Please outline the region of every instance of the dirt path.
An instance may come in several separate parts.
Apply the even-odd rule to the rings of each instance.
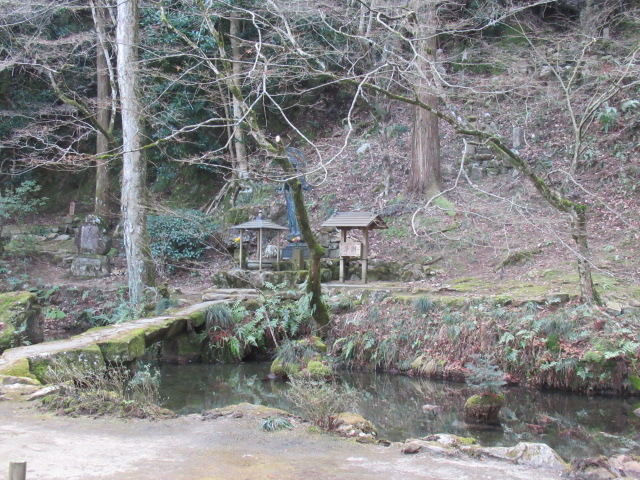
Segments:
[[[191,416],[162,421],[76,418],[59,417],[38,412],[33,405],[5,401],[0,403],[0,471],[6,471],[10,461],[27,460],[27,480],[112,480],[145,480],[149,479],[186,480],[302,479],[306,480],[382,478],[387,480],[438,479],[472,479],[537,480],[560,479],[560,475],[550,471],[527,468],[493,460],[472,460],[463,456],[446,457],[425,453],[403,455],[398,445],[387,447],[360,444],[323,434],[310,434],[305,425],[297,425],[293,431],[267,433],[260,430],[261,416],[246,411],[242,418],[222,417],[204,422],[200,416]]]

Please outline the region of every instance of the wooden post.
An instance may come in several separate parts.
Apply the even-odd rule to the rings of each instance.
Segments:
[[[10,462],[9,469],[9,480],[26,480],[26,461],[20,461],[18,462]]]
[[[280,270],[281,252],[281,230],[277,230],[277,239],[276,248],[277,252],[276,257],[276,270]]]
[[[239,246],[240,251],[239,255],[240,269],[244,269],[244,261],[243,254],[244,256],[243,247],[243,236],[244,230],[240,230],[239,239],[240,237]]]
[[[344,257],[340,254],[340,262],[339,281],[344,284],[345,278],[345,261]],[[341,243],[346,242],[347,233],[347,229],[340,229],[340,241]]]
[[[367,282],[368,260],[368,235],[369,231],[366,227],[363,231],[363,242],[361,258],[362,268],[362,281],[365,285]]]
[[[259,271],[263,270],[262,269],[262,229],[260,228],[258,232],[258,243],[259,263]]]

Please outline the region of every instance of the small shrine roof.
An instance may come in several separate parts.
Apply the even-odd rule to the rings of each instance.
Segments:
[[[321,227],[351,228],[372,229],[384,229],[388,228],[387,226],[380,216],[372,212],[366,212],[354,211],[352,212],[338,212],[336,213],[322,224]]]
[[[262,229],[271,230],[288,230],[288,228],[277,224],[269,220],[261,218],[256,218],[256,219],[240,224],[230,227],[232,229],[258,230]]]

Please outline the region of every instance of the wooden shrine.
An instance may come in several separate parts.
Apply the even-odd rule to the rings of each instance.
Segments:
[[[259,270],[262,270],[263,264],[263,254],[262,250],[263,234],[263,230],[277,230],[277,255],[276,262],[280,263],[280,253],[281,231],[289,229],[263,218],[262,212],[260,212],[254,220],[233,226],[231,229],[240,230],[239,253],[240,268],[244,268],[246,262],[245,253],[243,247],[243,234],[244,230],[258,230],[258,266]]]
[[[361,260],[362,268],[362,282],[367,284],[367,278],[369,247],[369,231],[375,229],[384,229],[388,228],[380,216],[372,212],[338,212],[331,217],[320,226],[323,228],[337,228],[340,232],[340,282],[345,282],[345,259],[352,258],[357,258]],[[362,230],[363,242],[347,241],[347,233],[353,229]]]

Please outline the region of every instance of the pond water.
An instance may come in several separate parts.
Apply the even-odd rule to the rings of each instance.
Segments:
[[[603,454],[608,456],[619,453],[640,454],[640,420],[633,413],[633,409],[639,407],[639,399],[596,396],[590,397],[514,388],[505,391],[507,402],[501,411],[502,429],[479,430],[468,427],[462,419],[463,405],[469,394],[464,385],[398,375],[341,372],[340,380],[361,393],[359,413],[376,425],[380,438],[398,441],[439,433],[450,433],[463,436],[473,436],[484,446],[511,446],[520,441],[540,442],[548,444],[567,460]],[[164,365],[161,370],[160,394],[165,400],[164,406],[180,414],[199,413],[204,410],[244,402],[280,408],[296,414],[296,409],[286,398],[286,382],[263,380],[269,372],[269,363],[245,363],[238,365],[211,365],[197,364],[184,366]],[[435,412],[424,411],[423,405],[435,405],[439,407]]]

